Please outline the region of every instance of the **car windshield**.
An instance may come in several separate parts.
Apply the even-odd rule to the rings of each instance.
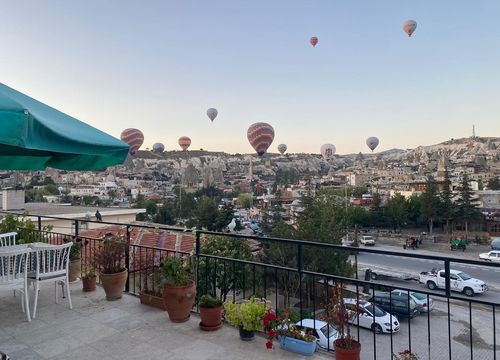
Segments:
[[[463,272],[461,272],[457,274],[459,277],[465,281],[471,279],[471,277],[467,274]]]
[[[386,312],[377,306],[374,307],[373,305],[367,305],[365,308],[366,312],[367,310],[368,315],[373,316],[373,309],[375,313],[375,317],[381,317],[386,315]]]
[[[426,300],[427,296],[425,294],[419,293],[411,293],[412,296],[418,300]]]
[[[337,334],[337,330],[333,327],[330,325],[325,325],[320,329],[323,334],[328,338],[328,337],[332,337],[336,335]]]

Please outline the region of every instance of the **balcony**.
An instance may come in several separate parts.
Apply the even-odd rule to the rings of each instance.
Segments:
[[[500,303],[500,287],[491,282],[489,292],[471,297],[452,291],[452,281],[446,281],[444,290],[429,290],[419,282],[397,279],[362,280],[362,271],[356,271],[359,276],[349,278],[319,272],[304,260],[307,249],[316,248],[332,255],[349,251],[349,259],[358,270],[358,261],[367,261],[368,257],[378,257],[395,273],[399,272],[397,259],[417,264],[423,271],[435,266],[446,270],[468,268],[477,277],[483,274],[495,279],[495,274],[500,272],[500,265],[456,257],[424,255],[412,250],[396,252],[372,248],[347,248],[342,246],[293,240],[253,237],[195,231],[189,240],[190,230],[180,231],[175,228],[127,224],[99,223],[100,226],[122,232],[129,242],[127,257],[129,276],[124,297],[120,301],[107,302],[101,288],[90,294],[81,292],[81,283],[71,284],[74,310],[69,310],[63,301],[56,305],[53,301],[53,288],[42,289],[37,318],[28,324],[21,311],[18,298],[14,298],[12,292],[0,292],[0,351],[7,352],[15,359],[45,358],[62,359],[164,358],[177,359],[301,358],[278,348],[270,351],[265,348],[265,338],[261,336],[251,343],[239,341],[238,330],[227,325],[213,334],[198,330],[199,319],[195,307],[190,321],[183,324],[171,323],[164,312],[140,304],[137,296],[149,275],[165,256],[186,253],[179,239],[192,241],[197,267],[198,293],[215,292],[224,298],[244,299],[254,295],[266,297],[276,307],[289,306],[301,311],[304,317],[320,318],[323,303],[329,299],[331,282],[342,282],[350,289],[352,298],[365,299],[396,289],[416,291],[433,300],[434,308],[431,312],[424,312],[410,320],[399,317],[400,327],[398,332],[376,333],[376,327],[362,327],[359,318],[352,327],[352,332],[362,345],[361,360],[391,359],[391,354],[410,349],[422,359],[499,359],[497,307]],[[254,245],[274,242],[286,245],[292,250],[291,261],[286,265],[273,263],[257,255],[251,260],[244,260],[212,254],[205,248],[204,235],[222,237],[236,241],[252,240],[253,249],[258,252]],[[68,219],[68,229],[75,231],[72,235],[40,230],[30,231],[31,240],[60,243],[69,238],[83,242],[82,263],[100,247],[99,231],[86,234],[78,220]],[[321,349],[313,356],[320,359],[332,357],[326,350]],[[170,239],[168,234],[180,234]],[[142,244],[139,238],[148,242]]]

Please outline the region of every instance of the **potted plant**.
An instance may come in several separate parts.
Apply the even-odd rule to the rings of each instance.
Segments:
[[[143,277],[139,294],[141,304],[151,306],[162,310],[166,310],[163,298],[162,273],[160,267],[153,267],[153,269],[150,273]]]
[[[70,261],[68,274],[69,282],[73,282],[77,281],[80,276],[81,270],[81,241],[77,240],[73,244],[70,249],[69,258]],[[63,239],[65,243],[69,241],[68,239]]]
[[[239,328],[240,339],[244,341],[251,341],[254,337],[254,332],[263,328],[263,324],[262,322],[264,317],[271,307],[266,300],[252,297],[250,299],[241,301],[240,303],[234,303],[229,301],[224,304],[225,317],[228,323]]]
[[[82,278],[83,290],[84,292],[88,292],[95,291],[96,287],[96,278],[97,278],[95,269],[94,267],[90,265],[86,265],[82,273]]]
[[[173,256],[169,256],[163,261],[162,270],[164,281],[163,297],[164,303],[170,319],[173,322],[184,322],[189,320],[192,307],[193,307],[196,295],[196,286],[194,280],[192,266],[192,262],[190,257],[181,258]]]
[[[222,325],[221,316],[222,312],[222,308],[223,302],[219,297],[206,294],[200,297],[199,305],[201,321],[199,325],[202,330],[209,331],[213,331],[219,329]]]
[[[288,312],[284,312],[282,316],[278,316],[274,311],[270,310],[263,318],[263,323],[268,341],[266,342],[266,346],[269,350],[273,348],[273,340],[277,338],[282,349],[299,354],[307,356],[313,355],[316,350],[317,344],[317,340],[314,335],[298,328],[291,319]]]
[[[95,261],[100,271],[99,276],[106,295],[106,299],[111,301],[119,299],[122,297],[125,283],[126,283],[128,272],[125,266],[125,257],[126,243],[124,239],[118,235],[107,234],[101,244],[99,251],[95,255]]]
[[[334,348],[336,360],[360,360],[361,344],[351,335],[350,324],[358,313],[357,309],[348,309],[344,301],[343,291],[345,286],[340,283],[334,283],[332,290],[332,296],[329,301],[325,306],[325,311],[322,320],[334,324],[339,334],[339,338],[334,341]]]
[[[405,350],[405,351],[400,352],[397,354],[393,354],[393,360],[419,360],[419,356],[413,353],[409,350]]]

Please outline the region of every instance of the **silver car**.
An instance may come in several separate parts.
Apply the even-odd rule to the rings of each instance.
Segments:
[[[427,300],[427,295],[425,294],[420,293],[412,291],[409,291],[409,295],[411,299],[413,299],[418,306],[419,311],[422,312],[428,312],[433,310],[433,302],[432,298],[429,297],[429,303]],[[396,289],[392,291],[392,293],[398,295],[408,295],[408,290]]]

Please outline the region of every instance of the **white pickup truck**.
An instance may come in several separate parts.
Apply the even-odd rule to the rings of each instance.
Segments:
[[[463,292],[466,295],[471,297],[477,294],[486,292],[488,289],[486,284],[482,281],[471,277],[467,274],[461,271],[455,270],[450,270],[450,287],[451,291]],[[440,271],[420,272],[419,282],[426,285],[431,290],[438,288],[445,289],[445,270],[438,270]]]

